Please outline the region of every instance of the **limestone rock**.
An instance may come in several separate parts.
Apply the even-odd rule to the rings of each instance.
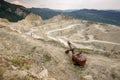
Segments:
[[[46,69],[44,69],[39,75],[40,78],[47,78],[48,76],[48,70]]]
[[[53,16],[55,17],[51,18],[51,21],[56,22],[56,21],[65,20],[69,20],[74,19],[74,18],[68,15],[64,14],[59,14],[61,15]]]
[[[15,80],[19,78],[20,79],[25,78],[23,77],[27,76],[27,72],[26,71],[14,70],[8,70],[3,74],[4,80],[13,79]]]
[[[82,78],[85,80],[93,80],[93,77],[91,75],[87,75]]]
[[[26,17],[24,20],[18,22],[21,24],[26,25],[24,26],[31,28],[29,27],[34,27],[42,25],[42,18],[39,16],[35,14],[31,13],[27,16]]]

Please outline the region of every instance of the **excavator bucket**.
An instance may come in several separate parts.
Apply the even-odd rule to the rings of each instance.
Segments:
[[[68,45],[70,49],[65,52],[67,54],[70,52],[68,51],[72,51],[72,58],[73,62],[75,65],[84,66],[85,65],[87,60],[85,56],[84,57],[83,53],[78,50],[79,49],[72,48],[71,44],[68,40]]]

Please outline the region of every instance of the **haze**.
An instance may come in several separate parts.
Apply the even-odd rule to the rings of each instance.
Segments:
[[[60,9],[62,10],[69,9],[81,9],[85,8],[90,9],[120,9],[120,0],[5,0],[14,4],[21,5],[22,5],[28,8],[34,7],[43,8]]]

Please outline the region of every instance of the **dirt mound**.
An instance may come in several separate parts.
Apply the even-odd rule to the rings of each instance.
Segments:
[[[62,20],[69,20],[74,19],[74,18],[68,15],[64,14],[60,14],[60,15],[55,16],[49,20],[53,21],[51,22],[56,22]]]
[[[24,20],[18,22],[21,24],[25,25],[27,27],[34,27],[42,25],[42,18],[39,16],[35,14],[31,13],[27,16],[26,17]]]

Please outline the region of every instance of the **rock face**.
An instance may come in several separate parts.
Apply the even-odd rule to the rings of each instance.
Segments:
[[[39,16],[35,14],[31,13],[27,16],[26,17],[24,20],[20,21],[20,24],[22,24],[26,26],[27,27],[34,27],[42,25],[42,18]]]
[[[1,22],[0,26],[1,24],[0,28],[8,26],[10,22],[6,19],[4,19],[0,18],[0,24]]]
[[[8,23],[10,22],[6,19],[4,19],[0,18],[0,22],[4,23]]]
[[[25,17],[27,15],[24,11],[19,8],[17,8],[15,12],[18,16],[22,16]],[[9,10],[11,13],[10,7]]]

